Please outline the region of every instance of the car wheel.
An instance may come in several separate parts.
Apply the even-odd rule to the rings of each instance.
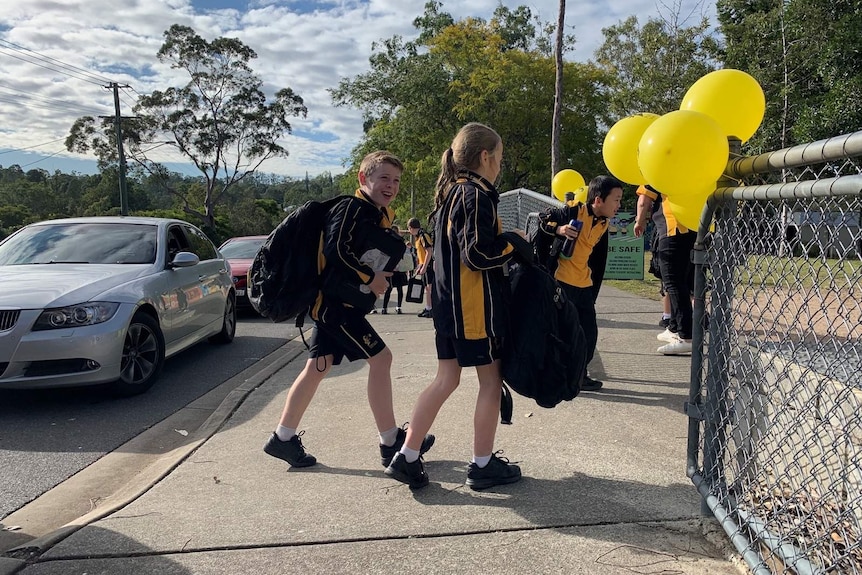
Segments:
[[[215,343],[230,343],[234,340],[237,321],[235,299],[233,293],[230,293],[226,301],[222,328],[219,333],[209,338],[209,341]]]
[[[164,338],[157,321],[148,314],[140,312],[134,315],[125,336],[120,371],[120,377],[112,386],[112,390],[116,395],[125,396],[133,396],[147,391],[155,382],[164,364],[165,359]]]

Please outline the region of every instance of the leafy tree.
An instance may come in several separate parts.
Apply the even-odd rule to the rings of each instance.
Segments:
[[[38,220],[32,214],[26,206],[5,204],[0,206],[0,240],[2,240],[14,231],[27,224]]]
[[[766,95],[766,113],[759,129],[748,144],[752,153],[768,151],[862,129],[862,107],[857,96],[862,86],[862,64],[858,57],[862,44],[858,31],[862,28],[862,7],[859,2],[824,0],[763,0],[756,3],[738,0],[719,0],[716,5],[720,29],[725,38],[724,58],[727,66],[746,71],[758,80]],[[812,33],[811,24],[817,22],[817,33]]]
[[[594,54],[595,63],[610,78],[607,94],[608,109],[614,121],[636,113],[649,112],[661,115],[678,109],[686,91],[698,79],[716,68],[720,44],[711,33],[708,19],[702,18],[697,24],[689,26],[680,18],[677,3],[676,12],[665,18],[650,18],[642,27],[635,15],[603,30],[604,41]]]
[[[374,44],[370,72],[343,81],[331,93],[336,105],[351,105],[362,110],[365,120],[365,136],[352,155],[354,167],[366,152],[380,148],[390,149],[405,161],[401,197],[394,205],[400,222],[412,215],[422,215],[431,210],[433,190],[440,157],[459,128],[468,121],[479,121],[494,127],[504,139],[504,163],[500,188],[506,190],[523,186],[548,192],[551,178],[548,154],[550,147],[551,105],[554,99],[555,67],[543,35],[550,28],[535,25],[527,7],[511,10],[499,6],[490,21],[471,17],[457,22],[441,12],[439,2],[428,2],[425,15],[413,21],[420,34],[414,42],[397,36]],[[561,159],[587,172],[597,171],[601,165],[598,128],[608,121],[600,91],[603,76],[595,66],[567,62],[564,85],[565,103],[562,113]]]
[[[224,200],[229,189],[254,172],[268,158],[287,155],[287,150],[278,143],[279,138],[291,132],[289,117],[306,115],[307,109],[302,99],[289,88],[279,89],[268,103],[262,88],[262,81],[248,65],[257,53],[237,39],[220,37],[209,43],[189,27],[174,24],[164,34],[165,40],[157,54],[159,60],[187,73],[190,79],[187,84],[141,96],[133,111],[138,119],[124,121],[123,136],[129,159],[146,172],[157,176],[167,184],[171,176],[164,166],[147,158],[147,151],[155,143],[169,143],[194,164],[203,176],[204,197],[188,196],[179,188],[169,187],[167,191],[179,199],[183,213],[196,217],[206,228],[215,226],[215,207]],[[103,167],[117,161],[113,131],[107,119],[98,129],[92,116],[76,120],[66,141],[67,148],[80,153],[93,149]]]

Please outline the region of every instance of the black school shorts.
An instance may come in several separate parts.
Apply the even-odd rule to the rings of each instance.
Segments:
[[[442,360],[451,359],[457,359],[459,366],[466,367],[488,365],[501,357],[502,346],[499,338],[488,338],[476,340],[460,339],[443,336],[438,332],[435,336],[435,341],[438,359]]]
[[[339,365],[345,356],[349,361],[366,360],[378,354],[387,346],[373,328],[362,313],[346,309],[340,316],[340,321],[331,323],[319,321],[315,323],[310,340],[309,358],[316,358],[328,355],[333,355],[333,365]]]

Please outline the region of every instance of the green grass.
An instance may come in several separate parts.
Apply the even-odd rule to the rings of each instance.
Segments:
[[[746,285],[769,286],[789,289],[810,288],[816,285],[830,285],[839,288],[850,287],[862,281],[862,263],[858,260],[842,260],[794,257],[786,258],[762,255],[751,255],[746,257],[744,266],[738,266],[736,282]],[[651,253],[647,252],[644,259],[644,280],[605,280],[604,284],[612,286],[623,291],[654,300],[660,300],[660,281],[648,272]]]
[[[853,261],[828,259],[795,257],[784,258],[773,256],[751,255],[746,257],[746,265],[739,268],[739,281],[750,285],[773,286],[793,289],[800,287],[809,288],[815,285],[834,285],[839,288],[848,286],[859,282],[862,265],[857,259]]]

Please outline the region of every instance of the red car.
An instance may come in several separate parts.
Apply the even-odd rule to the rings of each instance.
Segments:
[[[248,236],[234,237],[227,240],[219,247],[219,251],[229,263],[233,282],[236,290],[236,301],[237,307],[251,309],[246,290],[247,272],[260,247],[269,236],[263,235],[258,236]]]

